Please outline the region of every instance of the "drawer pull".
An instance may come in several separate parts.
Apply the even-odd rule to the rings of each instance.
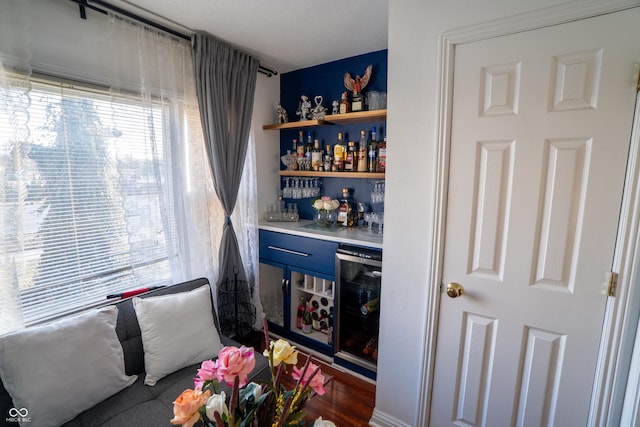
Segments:
[[[311,255],[310,254],[292,250],[278,247],[274,246],[267,246],[267,248],[273,250],[287,253],[295,255],[307,257]]]

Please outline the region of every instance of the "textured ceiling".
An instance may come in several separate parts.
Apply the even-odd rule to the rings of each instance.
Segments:
[[[388,0],[188,0],[114,0],[110,3],[164,24],[181,32],[189,33],[194,30],[206,31],[258,57],[263,65],[281,73],[344,58],[387,48],[387,30]]]

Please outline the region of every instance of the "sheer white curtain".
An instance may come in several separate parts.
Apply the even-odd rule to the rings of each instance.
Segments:
[[[218,274],[217,256],[224,215],[213,188],[212,179],[206,159],[196,96],[190,42],[114,15],[110,15],[109,30],[106,41],[117,49],[111,63],[110,84],[113,93],[130,92],[138,93],[146,106],[158,104],[166,106],[170,119],[162,122],[163,130],[151,125],[147,126],[145,137],[157,145],[157,136],[164,133],[170,137],[163,139],[164,147],[155,146],[171,154],[171,166],[161,171],[167,174],[158,181],[160,185],[171,185],[160,194],[170,194],[172,198],[161,200],[168,208],[173,203],[173,209],[167,209],[166,230],[174,226],[175,239],[177,246],[170,256],[174,282],[205,276],[214,284]],[[166,128],[168,122],[171,128]]]
[[[81,49],[68,48],[74,55],[41,57],[44,50],[29,51],[29,46],[56,44],[64,47],[69,33],[57,39],[36,23],[28,24],[32,13],[22,1],[7,0],[0,18],[0,178],[0,223],[3,233],[0,244],[0,334],[70,312],[104,302],[105,295],[144,286],[172,283],[205,276],[214,284],[218,276],[217,255],[225,216],[215,192],[204,146],[195,90],[190,43],[116,16],[92,16],[98,29],[84,37],[85,24],[72,22],[65,30],[83,43],[94,43],[91,61]],[[254,283],[257,266],[257,232],[254,145],[250,145],[235,221],[247,277]],[[52,187],[58,196],[59,182],[75,190],[82,184],[83,194],[69,192],[57,199],[58,206],[75,206],[58,217],[53,217]],[[71,152],[73,147],[86,147],[89,140],[91,148],[74,164],[70,156],[46,156],[47,153]],[[99,170],[75,177],[74,167],[96,161],[101,161]],[[60,218],[72,218],[76,228],[62,232]],[[55,13],[61,4],[34,2],[38,7]],[[73,120],[88,115],[92,118],[91,126],[79,126]],[[90,236],[104,235],[104,243],[99,251]],[[256,288],[253,299],[260,319],[262,310]],[[66,161],[48,169],[48,160]],[[45,257],[50,265],[45,275],[42,271]],[[90,135],[75,134],[88,128],[94,129]],[[75,262],[63,261],[71,251]],[[82,204],[87,213],[77,208]]]
[[[263,327],[262,318],[263,309],[260,297],[259,284],[257,276],[259,257],[258,227],[257,190],[255,143],[253,128],[249,137],[249,141],[242,179],[240,185],[236,207],[232,216],[232,220],[235,225],[237,238],[247,279],[253,286],[252,302],[256,309],[256,318],[253,328],[260,331]]]

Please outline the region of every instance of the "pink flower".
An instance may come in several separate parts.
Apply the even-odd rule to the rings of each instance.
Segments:
[[[319,369],[315,376],[313,376],[309,385],[318,395],[323,395],[326,391],[324,385],[325,379],[320,370]],[[306,385],[310,376],[311,376],[318,366],[310,362],[304,377],[301,382],[302,385]],[[294,367],[292,376],[295,380],[299,380],[302,374],[303,369],[301,369]]]
[[[215,366],[216,375],[219,381],[225,381],[229,386],[233,386],[235,376],[239,376],[239,387],[244,387],[248,381],[248,375],[255,367],[254,349],[243,346],[239,348],[232,346],[227,346],[220,351]]]
[[[217,370],[216,366],[216,362],[211,360],[207,360],[201,363],[201,367],[197,372],[197,376],[194,380],[195,388],[201,389],[205,381],[211,381],[217,377],[216,370]]]

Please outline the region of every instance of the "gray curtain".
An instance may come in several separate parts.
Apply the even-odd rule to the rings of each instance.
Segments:
[[[214,179],[215,190],[224,208],[226,217],[219,253],[219,272],[218,284],[234,278],[234,269],[238,274],[238,280],[246,280],[246,277],[235,232],[230,218],[236,204],[248,143],[259,61],[251,56],[206,33],[196,33],[193,37],[193,56],[196,87],[206,148]]]

